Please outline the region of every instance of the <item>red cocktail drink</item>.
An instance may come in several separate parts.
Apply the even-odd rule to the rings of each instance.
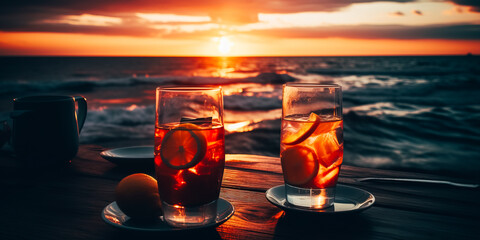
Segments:
[[[223,95],[221,87],[159,87],[156,91],[156,115],[154,147],[156,176],[158,183],[159,194],[162,201],[163,219],[169,224],[175,227],[182,227],[203,226],[215,222],[217,215],[217,207],[225,164],[225,134],[223,122]]]
[[[223,126],[206,126],[190,124],[166,124],[156,128],[155,135],[155,165],[159,191],[162,200],[171,205],[178,205],[188,207],[198,206],[210,203],[218,199],[222,180],[225,161],[224,146],[224,130]]]

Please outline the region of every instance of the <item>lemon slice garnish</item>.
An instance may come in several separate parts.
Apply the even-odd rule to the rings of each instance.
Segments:
[[[160,151],[160,155],[163,162],[168,166],[175,169],[185,169],[193,167],[203,159],[206,153],[206,138],[201,132],[197,131],[200,127],[190,123],[184,123],[186,124],[181,124],[177,127],[169,131],[162,140]]]

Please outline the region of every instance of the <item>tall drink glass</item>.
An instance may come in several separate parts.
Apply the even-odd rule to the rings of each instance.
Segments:
[[[221,87],[158,87],[156,91],[156,112],[155,135],[155,168],[158,187],[164,214],[164,220],[169,224],[176,227],[183,227],[203,225],[214,221],[216,217],[217,206],[224,169],[225,161],[225,153],[223,115],[223,95]]]
[[[340,85],[330,84],[326,85],[314,84],[288,83],[283,86],[281,145],[281,162],[285,185],[287,202],[293,205],[306,208],[321,209],[330,207],[334,204],[335,189],[341,164],[343,160],[343,128],[342,105],[342,93]]]

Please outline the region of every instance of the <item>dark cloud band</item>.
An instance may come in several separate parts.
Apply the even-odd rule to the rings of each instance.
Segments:
[[[64,0],[18,0],[16,1],[6,1],[0,9],[0,31],[19,32],[48,32],[135,36],[140,37],[149,36],[178,37],[186,34],[175,32],[167,36],[162,30],[154,29],[133,14],[137,12],[170,13],[200,15],[210,15],[214,22],[242,24],[258,21],[257,12],[272,13],[285,13],[309,11],[334,11],[354,3],[376,2],[381,0],[279,0],[275,1],[253,0],[249,1],[227,0],[186,0],[182,1],[174,0],[105,0],[101,1],[95,0],[70,1]],[[305,28],[293,28],[262,30],[257,30],[251,33],[290,38],[319,38],[332,37],[376,39],[480,39],[480,25],[470,24],[458,24],[456,25],[433,25],[423,26],[379,25],[345,26]],[[44,20],[60,19],[64,15],[80,15],[85,13],[105,16],[118,17],[122,19],[122,23],[106,26],[71,25],[64,23],[48,23]],[[480,10],[480,0],[445,0],[464,6],[471,6],[473,10]],[[390,2],[412,2],[417,0],[390,0]],[[192,33],[199,35],[208,33],[205,31]],[[420,10],[415,13],[421,15]]]
[[[266,30],[254,32],[254,34],[274,37],[293,38],[327,38],[332,37],[362,39],[440,39],[473,40],[480,40],[480,25],[472,24],[458,24],[456,25],[435,25],[413,26],[391,25],[371,25],[349,26],[336,26],[309,28],[291,28]]]
[[[471,7],[471,10],[476,12],[480,12],[480,1],[478,0],[450,0],[450,2],[452,2],[458,5],[467,6]]]

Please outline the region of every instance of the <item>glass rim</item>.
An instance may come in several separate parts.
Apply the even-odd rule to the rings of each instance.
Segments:
[[[194,92],[213,91],[222,90],[222,87],[220,86],[210,87],[212,86],[164,86],[160,87],[157,87],[156,89],[157,91],[170,92]]]
[[[332,84],[310,83],[287,83],[282,85],[285,87],[289,87],[306,88],[337,88],[341,89],[341,85],[337,84]]]

